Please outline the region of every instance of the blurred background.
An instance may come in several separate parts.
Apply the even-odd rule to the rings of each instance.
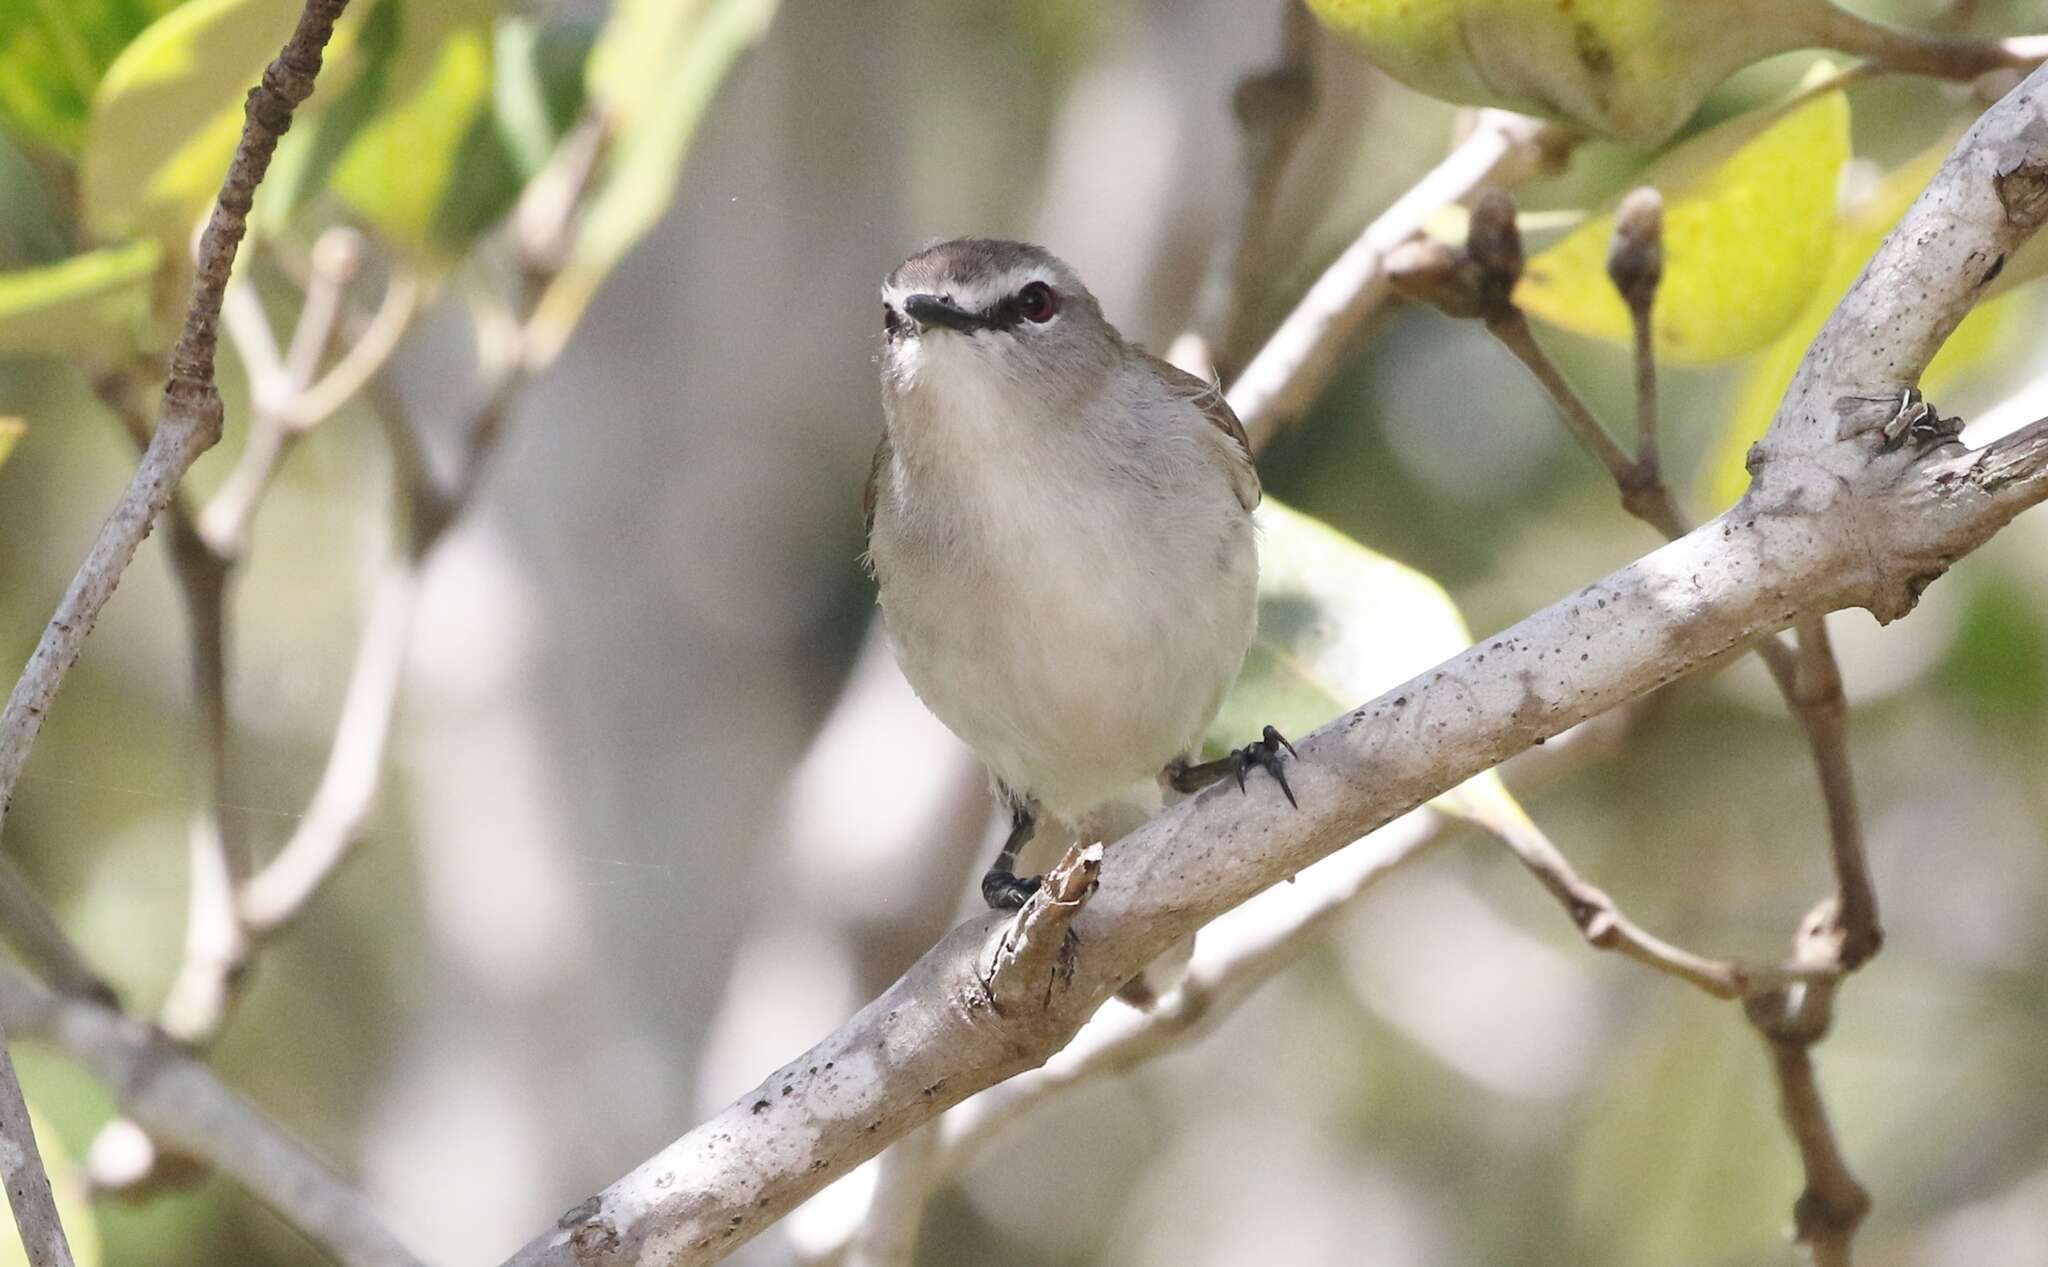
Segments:
[[[1030,238],[1072,261],[1128,335],[1163,349],[1184,323],[1238,174],[1230,90],[1278,49],[1280,5],[1226,0],[786,1],[708,109],[672,207],[601,291],[557,364],[517,398],[478,501],[429,561],[382,801],[354,858],[263,960],[213,1056],[224,1078],[365,1189],[399,1234],[434,1263],[492,1263],[849,1014],[947,925],[983,862],[988,810],[947,737],[862,653],[874,602],[860,565],[860,488],[878,432],[876,283],[907,252],[956,233]],[[1760,1044],[1731,1009],[1582,945],[1556,907],[1496,845],[1458,831],[1357,901],[1335,930],[1206,1037],[1127,1076],[1091,1083],[1019,1122],[933,1197],[917,1257],[922,1264],[1783,1263],[1799,1175]],[[1852,700],[1851,748],[1890,939],[1846,991],[1819,1065],[1847,1154],[1878,1202],[1857,1247],[1875,1265],[2048,1262],[2048,515],[2034,514],[1964,562],[1892,629],[1852,612],[1833,622]],[[1313,413],[1261,459],[1267,490],[1442,582],[1478,633],[1493,631],[1651,547],[1520,368],[1475,328],[1390,306]],[[1540,824],[1644,926],[1710,954],[1766,959],[1829,885],[1822,811],[1803,740],[1754,664],[1673,686],[1593,741],[1508,776]],[[159,531],[130,570],[51,717],[8,820],[7,849],[140,1014],[164,998],[180,955],[196,772],[184,624]],[[281,470],[232,598],[232,774],[222,808],[262,857],[289,836],[321,769],[370,588],[393,537],[390,459],[371,409],[354,405],[312,433]],[[43,357],[0,360],[0,411],[30,425],[0,473],[0,649],[18,666],[134,465],[132,450],[79,364]],[[1267,330],[1361,225],[1445,153],[1459,118],[1325,39],[1316,50],[1319,105],[1286,182],[1253,327]],[[314,1264],[313,1250],[218,1177],[150,1201],[96,1206],[106,1264]],[[1854,91],[1855,180],[1938,142],[1971,107],[1955,88],[1890,79]],[[1746,365],[1666,374],[1668,470],[1704,514]],[[1944,411],[2025,420],[2044,414],[2038,301],[2022,291],[2020,317],[1938,397]],[[461,413],[474,392],[462,312],[444,296],[399,349],[390,390],[427,420]],[[20,1050],[28,1095],[74,1160],[113,1111],[106,1093],[52,1051]],[[1523,195],[1528,207],[1586,207],[1623,187],[1643,156],[1597,143]],[[1604,417],[1626,423],[1630,367],[1612,345],[1543,335]],[[1739,75],[1709,102],[1705,122],[1782,94],[1811,60],[1792,56]],[[1984,0],[1965,16],[1984,31],[2048,30],[2048,5]],[[806,760],[850,677],[865,684],[856,727]],[[1858,9],[1915,26],[1957,20],[1954,4],[1905,0]],[[229,438],[191,477],[217,487],[243,436],[231,360]],[[597,24],[602,5],[526,6],[539,24]],[[795,1262],[803,1247],[774,1230],[738,1261]],[[914,821],[943,827],[907,844],[890,832]]]

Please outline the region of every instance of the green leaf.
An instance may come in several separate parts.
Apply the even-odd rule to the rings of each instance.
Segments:
[[[543,361],[564,343],[603,279],[658,220],[671,201],[689,145],[708,104],[738,56],[765,34],[778,0],[620,0],[590,56],[588,96],[611,130],[612,142],[563,267],[537,306],[534,322]]]
[[[99,1229],[93,1208],[87,1200],[78,1177],[78,1170],[69,1157],[58,1135],[31,1104],[30,1109],[31,1128],[52,1187],[58,1217],[65,1231],[76,1267],[100,1267],[103,1260]],[[29,1267],[30,1260],[11,1219],[5,1219],[6,1231],[0,1231],[0,1267]]]
[[[27,429],[25,421],[18,417],[0,417],[0,465],[4,465],[5,461]]]
[[[155,243],[144,242],[87,253],[55,264],[0,275],[0,354],[118,354],[144,345],[153,283],[162,253]]]
[[[54,200],[38,165],[4,136],[0,134],[0,269],[16,268],[52,262],[70,253],[68,226],[54,212]]]
[[[15,134],[67,154],[75,154],[84,142],[91,97],[107,69],[134,37],[179,0],[12,0],[0,6],[0,122]]]
[[[1651,166],[1636,183],[1658,187],[1665,199],[1665,270],[1652,317],[1659,355],[1675,363],[1706,363],[1744,356],[1764,346],[1806,310],[1825,274],[1835,227],[1839,176],[1850,154],[1849,108],[1845,93],[1834,88],[1792,106],[1736,119],[1688,141]],[[1529,314],[1574,332],[1617,341],[1631,338],[1629,313],[1606,275],[1605,262],[1614,222],[1611,208],[1531,260],[1514,298]]]
[[[1205,737],[1205,752],[1214,757],[1244,743],[1270,723],[1289,736],[1303,734],[1466,649],[1472,642],[1463,618],[1442,587],[1425,575],[1376,553],[1320,521],[1267,497],[1256,513],[1260,560],[1258,627],[1242,670]],[[1491,770],[1438,799],[1437,808],[1477,819],[1496,831],[1527,820]]]
[[[452,31],[438,42],[438,55],[412,94],[393,101],[360,132],[333,173],[334,190],[395,244],[416,253],[459,244],[437,231],[444,204],[454,189],[465,148],[480,128],[487,128],[492,86],[492,47],[488,31],[478,25]],[[500,211],[508,201],[499,196]]]
[[[1722,431],[1703,469],[1703,498],[1716,510],[1732,505],[1749,485],[1745,461],[1748,448],[1764,434],[1812,341],[1882,241],[1929,182],[1952,146],[1945,140],[1891,172],[1866,202],[1843,218],[1831,240],[1818,254],[1826,262],[1823,277],[1807,307],[1779,338],[1754,359],[1743,376]],[[2009,296],[1981,303],[1959,326],[1922,376],[1921,387],[1930,394],[1938,394],[1957,374],[1995,354],[2012,331],[2015,308]]]
[[[1979,579],[1969,594],[1960,629],[1950,651],[1945,681],[1954,698],[1984,722],[2036,727],[2048,716],[2048,635],[2031,582],[1994,573]]]

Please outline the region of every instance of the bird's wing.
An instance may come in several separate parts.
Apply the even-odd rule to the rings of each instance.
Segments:
[[[892,452],[888,435],[885,429],[875,451],[863,493],[864,541],[871,544],[880,482],[884,471],[891,458]]]
[[[1147,362],[1172,386],[1185,392],[1189,400],[1199,408],[1206,420],[1232,443],[1219,447],[1229,465],[1229,474],[1238,500],[1247,512],[1256,508],[1261,499],[1261,489],[1247,433],[1229,405],[1220,387],[1186,372],[1161,358],[1141,352]]]

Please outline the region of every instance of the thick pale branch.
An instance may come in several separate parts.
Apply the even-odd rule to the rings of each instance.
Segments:
[[[1095,895],[1072,921],[1078,945],[1072,972],[1035,1006],[992,1007],[978,967],[1009,921],[993,915],[962,925],[842,1028],[746,1096],[574,1210],[511,1261],[521,1267],[712,1263],[809,1195],[960,1099],[1050,1057],[1112,992],[1184,936],[1375,827],[1567,727],[1743,649],[1760,636],[1845,606],[1899,613],[1895,559],[1952,560],[1979,544],[2023,506],[2048,495],[2047,450],[2034,427],[1977,454],[1917,446],[1885,452],[1866,439],[1801,441],[1813,403],[1869,390],[1863,349],[1838,348],[1825,337],[1812,348],[1766,449],[1798,457],[1729,513],[1325,726],[1301,742],[1289,772],[1302,808],[1284,813],[1277,794],[1205,794],[1164,813],[1113,849]],[[2048,169],[2048,102],[2036,98],[2048,76],[2039,73],[1981,120],[1916,207],[1975,207],[2016,192],[2015,173]],[[1829,329],[1867,331],[1875,314],[1890,347],[1931,353],[1976,297],[1977,285],[1950,285],[1911,295],[1876,294],[1868,273]],[[2019,244],[2003,216],[1950,218],[1929,249],[1972,258]],[[1795,468],[1836,470],[1837,479],[1794,482]],[[1904,267],[1896,237],[1879,261]],[[1918,372],[1904,362],[1886,374]]]

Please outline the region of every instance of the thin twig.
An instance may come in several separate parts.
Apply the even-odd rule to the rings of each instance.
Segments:
[[[4,1026],[0,1026],[0,1173],[30,1267],[73,1267],[73,1259],[34,1133],[27,1106],[8,1047]]]
[[[1927,32],[1883,25],[1833,5],[1786,7],[1787,18],[1808,26],[1815,46],[1865,57],[1884,70],[1958,81],[1972,80],[1992,70],[2027,72],[2048,57],[2048,36],[1997,38]]]
[[[1811,1250],[1815,1267],[1851,1267],[1851,1241],[1871,1206],[1871,1198],[1850,1170],[1837,1142],[1818,1086],[1809,1044],[1766,1039],[1780,1093],[1780,1108],[1788,1130],[1799,1150],[1807,1184],[1794,1206],[1795,1238]]]
[[[238,903],[241,924],[258,943],[276,935],[303,911],[320,887],[346,857],[374,803],[414,623],[418,586],[417,569],[409,554],[387,564],[363,624],[353,668],[323,774],[306,811],[287,843],[241,887]]]
[[[1874,884],[1866,860],[1859,810],[1847,751],[1846,730],[1848,710],[1839,663],[1832,649],[1824,621],[1815,618],[1796,625],[1798,644],[1795,711],[1805,729],[1819,774],[1828,813],[1832,857],[1837,878],[1842,939],[1839,960],[1844,971],[1853,971],[1878,952],[1883,942]]]
[[[1781,1114],[1801,1160],[1806,1185],[1794,1205],[1795,1239],[1808,1247],[1818,1267],[1850,1267],[1852,1238],[1873,1204],[1870,1195],[1851,1172],[1837,1140],[1818,1085],[1810,1048],[1825,1037],[1832,1024],[1836,980],[1823,979],[1752,996],[1745,1004],[1746,1017],[1766,1043],[1779,1093]],[[1793,944],[1792,961],[1826,969],[1843,961],[1843,919],[1832,897],[1815,907],[1802,922]]]
[[[10,857],[0,853],[0,927],[13,947],[54,989],[111,1005],[115,1003],[117,994],[84,957]]]
[[[133,479],[74,578],[0,714],[0,825],[48,709],[133,555],[196,458],[219,441],[223,408],[213,375],[222,298],[257,187],[297,106],[311,94],[326,43],[348,0],[308,0],[291,37],[247,99],[242,136],[200,241],[192,295],[183,328],[170,356],[170,371],[154,435]]]
[[[1261,280],[1266,270],[1274,215],[1287,166],[1311,120],[1315,103],[1314,56],[1317,22],[1304,4],[1283,4],[1281,47],[1275,64],[1244,76],[1231,98],[1238,130],[1240,178],[1228,202],[1186,332],[1176,344],[1176,360],[1202,361],[1227,378],[1239,369]],[[1189,339],[1200,340],[1201,351],[1179,345]]]
[[[250,525],[286,454],[297,439],[346,403],[359,388],[365,360],[372,370],[388,359],[411,316],[416,286],[404,271],[393,273],[380,317],[388,318],[376,341],[358,340],[344,359],[352,384],[314,394],[320,368],[340,324],[348,287],[360,269],[363,245],[356,230],[336,227],[323,234],[314,248],[302,307],[287,352],[277,360],[275,337],[252,294],[238,294],[229,332],[250,371],[252,414],[247,441],[235,465],[197,521],[206,548],[224,562],[236,561],[245,552]],[[245,285],[233,288],[233,293],[251,290]]]
[[[1749,985],[1750,975],[1733,963],[1712,960],[1667,943],[1641,929],[1620,910],[1607,893],[1581,878],[1563,854],[1535,824],[1524,819],[1512,824],[1488,824],[1490,830],[1564,907],[1590,946],[1613,951],[1694,986],[1718,999],[1740,998]]]

